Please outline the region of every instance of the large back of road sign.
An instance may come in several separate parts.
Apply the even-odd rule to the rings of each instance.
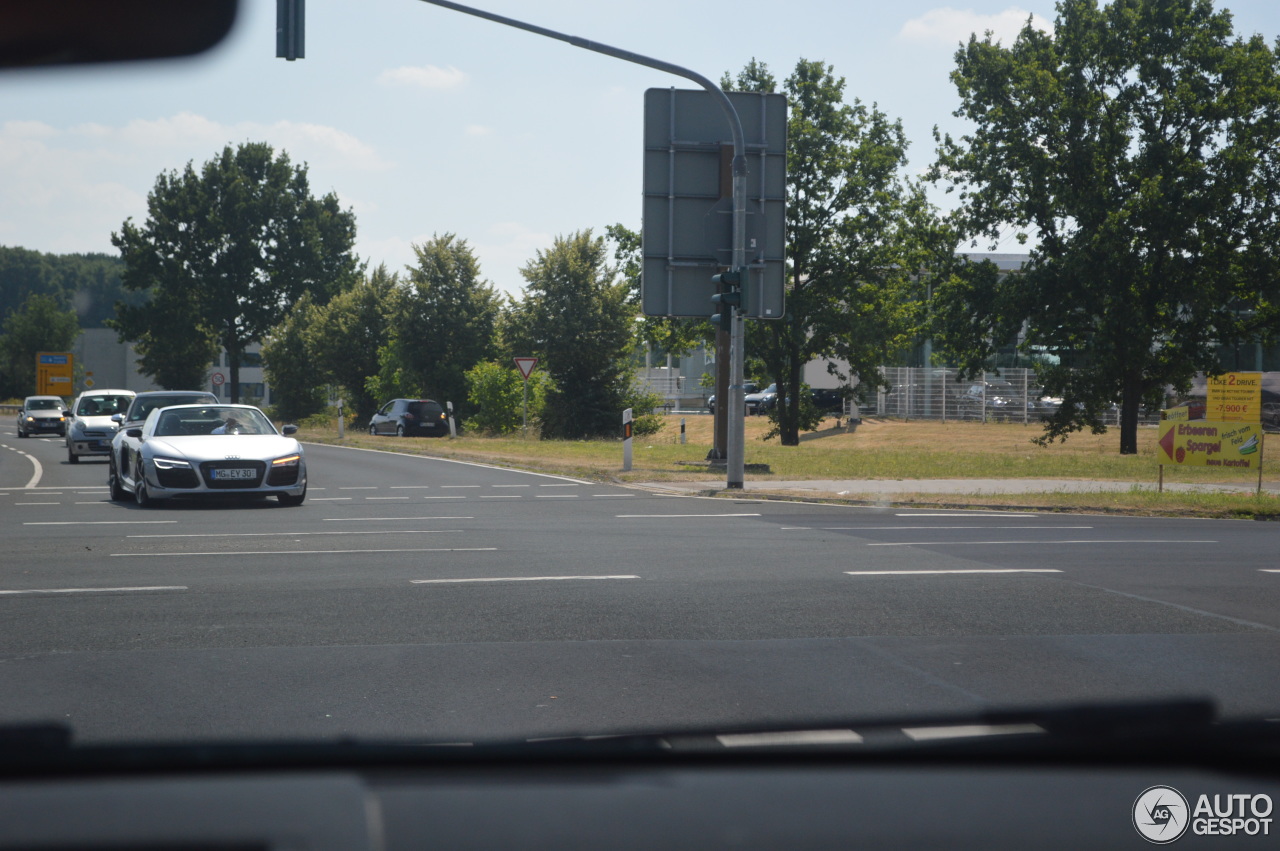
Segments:
[[[651,89],[645,93],[642,307],[645,315],[707,317],[715,311],[710,297],[717,292],[712,276],[732,263],[732,201],[723,148],[732,142],[729,123],[718,101],[703,90]],[[747,280],[747,317],[779,319],[784,314],[786,153],[786,98],[781,94],[727,93],[741,120],[746,141],[748,165]]]

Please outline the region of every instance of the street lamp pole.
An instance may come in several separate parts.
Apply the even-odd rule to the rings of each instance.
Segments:
[[[568,43],[574,46],[683,77],[696,83],[712,95],[720,105],[730,125],[734,154],[732,164],[733,219],[732,224],[732,269],[744,269],[746,262],[746,181],[748,173],[745,139],[740,119],[728,96],[711,81],[694,71],[660,60],[579,37],[566,34],[447,0],[421,0],[427,3]],[[730,349],[731,360],[728,415],[726,488],[742,489],[744,477],[744,404],[743,391],[744,345],[745,337],[743,316],[738,308],[732,310]]]

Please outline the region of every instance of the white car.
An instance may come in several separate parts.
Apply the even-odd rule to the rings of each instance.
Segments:
[[[71,409],[72,419],[67,429],[66,442],[69,463],[77,463],[82,456],[109,456],[113,439],[118,427],[112,416],[124,413],[137,393],[129,390],[106,389],[83,392],[76,400]]]
[[[109,483],[111,499],[122,502],[131,495],[140,506],[153,505],[172,498],[217,495],[275,495],[283,506],[301,506],[306,494],[307,480],[303,447],[293,436],[298,427],[287,424],[280,433],[259,409],[249,405],[193,404],[152,409],[141,427],[129,427],[126,434],[136,442],[123,460],[112,465]]]

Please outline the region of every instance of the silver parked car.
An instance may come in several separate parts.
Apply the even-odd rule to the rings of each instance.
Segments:
[[[66,418],[65,402],[61,397],[38,395],[25,398],[17,417],[17,433],[19,438],[25,438],[33,434],[55,434],[59,436],[66,436]]]
[[[220,495],[275,495],[282,505],[295,506],[303,503],[308,485],[302,445],[292,436],[298,427],[287,424],[280,433],[258,408],[246,405],[196,404],[153,409],[142,426],[126,429],[138,447],[122,459],[113,459],[109,481],[111,499],[121,501],[132,495],[139,505],[146,506],[177,497]]]
[[[112,440],[117,430],[117,422],[112,418],[119,413],[123,415],[136,395],[134,391],[108,389],[83,392],[76,400],[71,409],[71,418],[66,437],[66,444],[69,463],[78,463],[81,456],[110,456]]]

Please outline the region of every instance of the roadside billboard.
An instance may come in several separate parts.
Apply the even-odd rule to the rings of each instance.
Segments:
[[[1157,455],[1159,464],[1231,468],[1241,470],[1259,470],[1261,466],[1263,434],[1260,424],[1212,420],[1197,420],[1187,421],[1168,420],[1160,422]]]
[[[1218,421],[1260,423],[1262,402],[1262,372],[1231,372],[1218,375],[1208,376],[1206,382],[1206,418]]]

